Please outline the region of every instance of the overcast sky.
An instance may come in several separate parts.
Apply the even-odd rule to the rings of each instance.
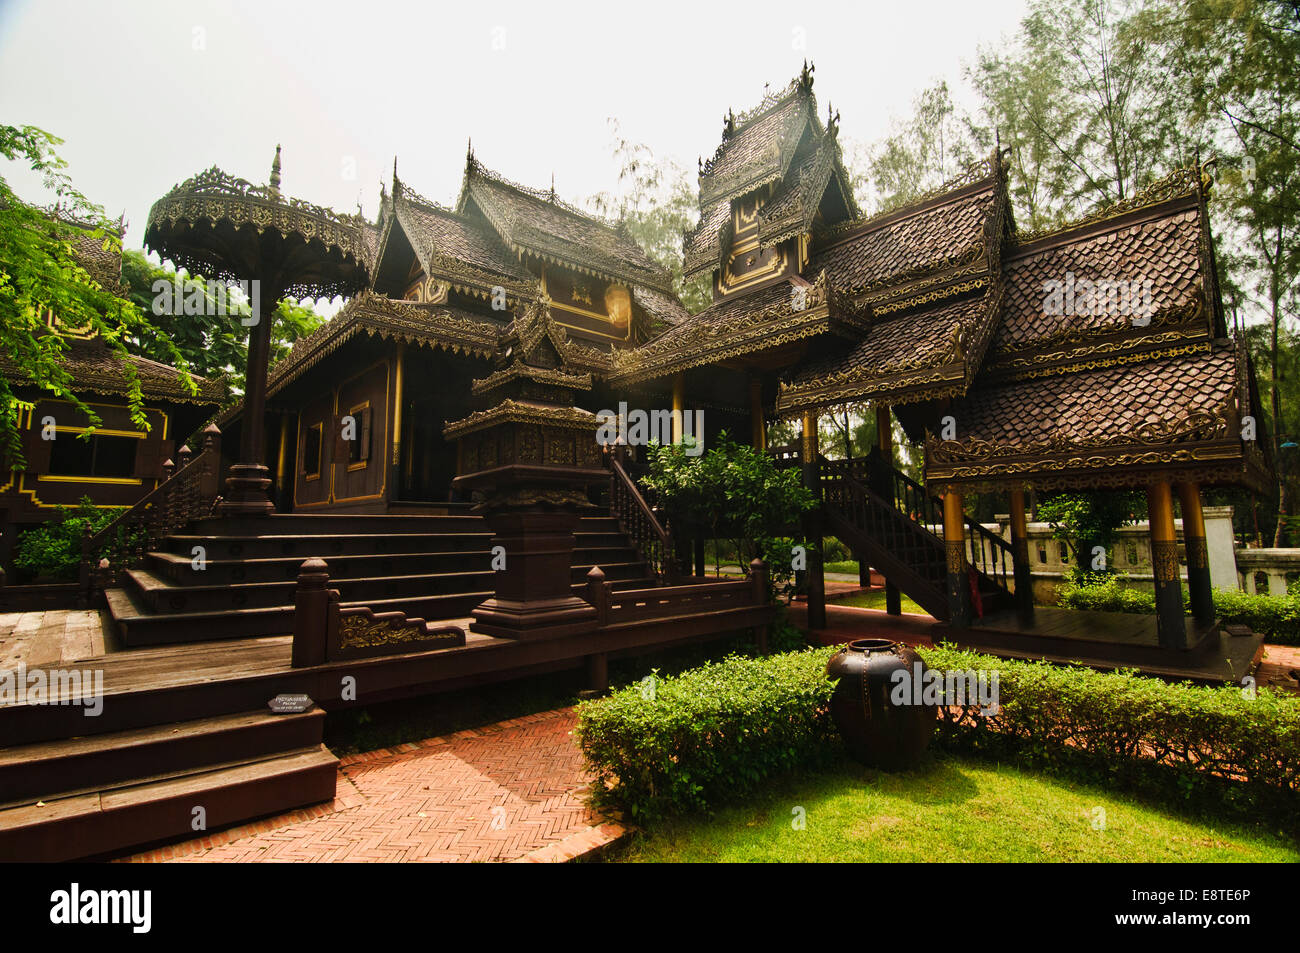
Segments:
[[[113,215],[127,213],[127,247],[139,247],[149,206],[175,183],[214,164],[246,179],[265,182],[276,143],[282,144],[285,192],[347,212],[376,213],[379,181],[388,179],[395,154],[402,180],[431,199],[451,205],[460,186],[467,137],[486,166],[525,184],[548,188],[553,173],[559,195],[576,202],[617,184],[608,119],[617,116],[626,135],[694,170],[698,156],[713,154],[726,108],[746,109],[796,75],[805,55],[816,63],[815,91],[823,111],[829,99],[842,114],[841,136],[867,142],[887,132],[891,116],[906,114],[915,93],[940,76],[956,90],[978,46],[1013,33],[1025,9],[1025,0],[922,0],[833,4],[795,3],[532,3],[234,2],[0,2],[0,123],[37,125],[67,140],[60,150],[76,186]],[[3,173],[25,198],[44,201],[32,175],[10,164]]]

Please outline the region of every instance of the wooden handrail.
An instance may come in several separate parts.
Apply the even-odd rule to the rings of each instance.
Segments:
[[[662,584],[672,585],[676,581],[677,571],[671,534],[659,521],[654,511],[645,499],[636,483],[629,475],[616,455],[610,454],[608,460],[611,475],[610,512],[620,523],[646,559]]]
[[[873,454],[872,457],[833,461],[820,457],[819,462],[823,476],[837,492],[826,495],[829,501],[835,501],[859,522],[871,516],[871,505],[903,517],[901,526],[887,526],[874,519],[873,533],[885,536],[886,546],[904,546],[905,526],[938,542],[939,536],[926,527],[942,525],[942,501],[917,482]],[[988,530],[974,518],[963,514],[970,565],[1006,590],[1014,572],[1013,549],[1004,539]]]
[[[137,530],[127,541],[127,555],[123,566],[111,568],[108,575],[137,561],[160,540],[194,520],[208,515],[217,496],[220,456],[220,431],[211,424],[204,432],[204,444],[200,453],[190,460],[187,446],[180,450],[181,466],[173,471],[170,459],[164,466],[165,477],[156,487],[97,532],[83,534],[79,580],[83,605],[89,606],[97,576],[104,576],[98,571],[97,560],[102,551],[124,528]]]

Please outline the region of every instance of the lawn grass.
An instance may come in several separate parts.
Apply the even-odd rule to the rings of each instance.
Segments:
[[[886,595],[883,589],[862,592],[856,592],[846,596],[829,600],[833,604],[875,609],[882,611],[886,610]],[[904,594],[900,593],[901,605],[901,612],[927,615],[926,611]]]
[[[1179,816],[1114,792],[989,763],[938,754],[917,771],[898,775],[876,772],[847,761],[833,770],[783,782],[760,796],[722,810],[714,816],[673,820],[634,835],[606,859],[630,862],[1294,862],[1300,859],[1297,843],[1264,828],[1249,829]],[[805,829],[794,829],[801,808]],[[1104,810],[1104,830],[1096,824]]]
[[[824,563],[823,568],[825,572],[849,574],[858,574],[860,570],[859,562],[855,560],[848,560],[844,561],[834,561]]]

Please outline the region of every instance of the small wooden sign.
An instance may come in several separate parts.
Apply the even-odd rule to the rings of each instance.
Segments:
[[[312,699],[306,694],[280,694],[268,701],[268,706],[272,712],[277,714],[294,713],[302,713],[312,707],[313,703]]]

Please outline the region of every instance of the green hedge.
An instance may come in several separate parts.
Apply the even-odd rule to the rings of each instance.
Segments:
[[[1128,673],[1100,673],[1084,668],[1003,660],[943,647],[921,650],[926,663],[940,669],[997,671],[1001,711],[986,718],[975,707],[945,709],[935,739],[939,748],[1012,760],[1089,780],[1146,790],[1165,800],[1194,801],[1197,806],[1263,811],[1293,824],[1300,801],[1300,698],[1263,689],[1249,699],[1239,689],[1173,684]],[[817,768],[844,755],[828,711],[832,684],[823,675],[831,649],[815,648],[761,659],[732,658],[662,680],[623,689],[608,698],[579,705],[577,737],[597,780],[593,788],[598,802],[622,810],[635,821],[708,809],[759,788],[767,779],[799,769]]]
[[[936,742],[944,749],[1015,758],[1031,766],[1148,792],[1164,799],[1195,801],[1200,808],[1227,805],[1247,811],[1264,811],[1293,825],[1300,805],[1300,697],[1264,688],[1252,695],[1235,686],[1213,687],[1167,682],[1126,672],[1098,672],[1087,668],[997,659],[945,646],[921,651],[928,665],[946,670],[996,670],[999,674],[1000,712],[985,718],[974,704],[942,710]]]
[[[1214,590],[1214,602],[1216,610],[1225,623],[1245,624],[1253,631],[1264,635],[1267,641],[1277,644],[1300,645],[1300,597],[1295,595],[1275,596],[1260,594],[1251,594],[1238,590]]]
[[[1216,589],[1213,596],[1216,611],[1224,623],[1245,624],[1274,644],[1300,645],[1300,595],[1277,596],[1258,594],[1254,595],[1238,590]],[[1067,583],[1061,590],[1057,604],[1065,608],[1138,613],[1155,613],[1154,594],[1125,587],[1120,576],[1099,577],[1092,575],[1085,583]],[[1184,591],[1185,608],[1189,611],[1186,592]]]
[[[597,799],[623,810],[632,819],[641,820],[671,813],[706,809],[727,798],[751,792],[769,778],[796,769],[830,762],[837,752],[837,736],[827,708],[833,685],[823,676],[828,650],[816,648],[759,658],[733,657],[668,678],[651,677],[600,700],[579,704],[577,737],[595,775]]]
[[[1068,582],[1059,590],[1058,603],[1062,608],[1137,613],[1155,613],[1155,596],[1151,593],[1126,587],[1118,575],[1101,575],[1093,574],[1084,582]]]

